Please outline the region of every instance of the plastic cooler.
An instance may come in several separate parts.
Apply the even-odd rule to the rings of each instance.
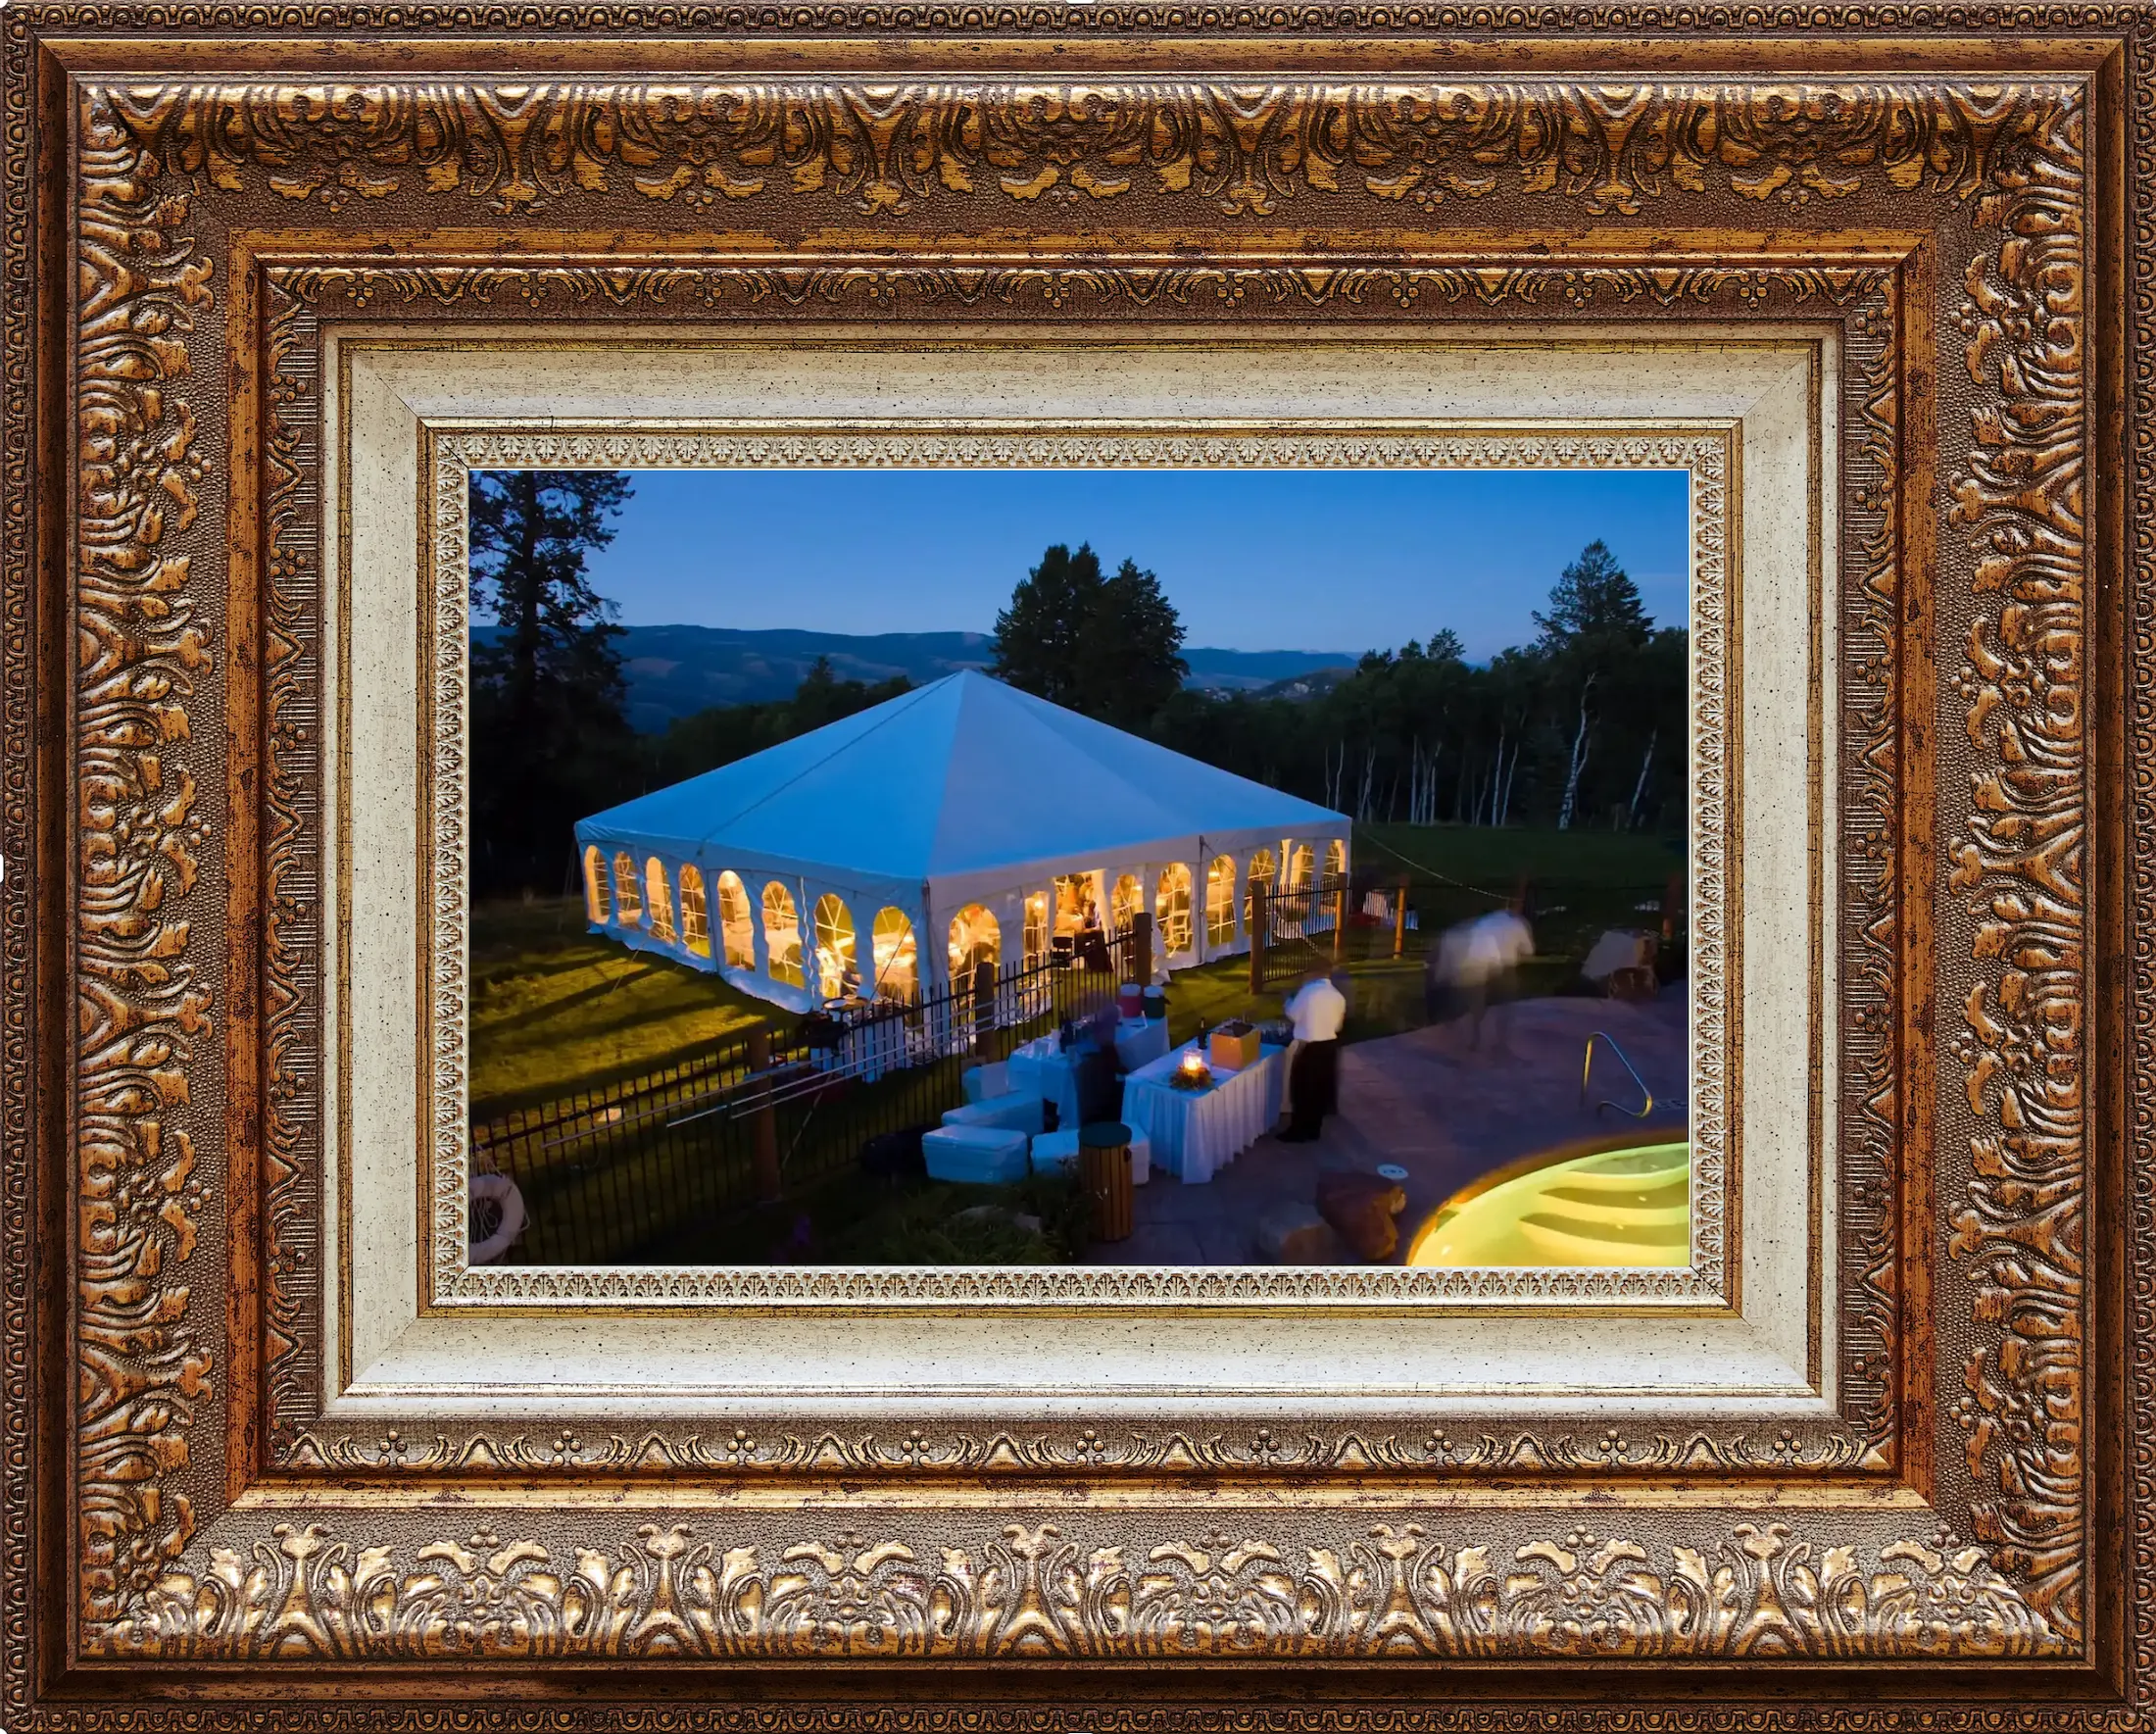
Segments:
[[[922,1140],[923,1162],[929,1176],[935,1180],[975,1184],[1012,1184],[1025,1178],[1028,1172],[1028,1135],[1012,1128],[973,1125],[946,1125],[925,1133]]]
[[[970,1125],[1005,1128],[1029,1136],[1041,1132],[1045,1123],[1045,1104],[1040,1096],[1011,1092],[947,1111],[942,1117],[945,1126]]]

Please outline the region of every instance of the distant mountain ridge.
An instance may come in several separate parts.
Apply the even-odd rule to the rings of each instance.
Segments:
[[[772,702],[790,698],[819,654],[828,658],[836,677],[874,684],[902,675],[916,686],[965,669],[986,669],[993,659],[991,634],[966,631],[856,635],[801,629],[745,630],[685,624],[630,626],[616,642],[628,689],[627,719],[640,732],[662,732],[674,718],[716,706]],[[1188,686],[1225,691],[1257,691],[1283,685],[1321,670],[1351,668],[1357,659],[1351,654],[1294,651],[1250,652],[1201,647],[1183,652],[1191,670]],[[501,629],[475,625],[473,637],[483,642]]]

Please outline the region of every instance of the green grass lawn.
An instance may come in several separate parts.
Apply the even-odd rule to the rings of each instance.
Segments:
[[[1373,824],[1356,826],[1354,866],[1382,878],[1396,869],[1415,875],[1416,867],[1502,895],[1508,894],[1520,875],[1531,877],[1546,894],[1557,895],[1570,888],[1608,887],[1658,889],[1684,867],[1683,841],[1651,833],[1448,825]]]
[[[1249,959],[1238,958],[1174,973],[1168,989],[1170,1044],[1186,1043],[1203,1031],[1235,1018],[1257,1022],[1284,1018],[1286,999],[1301,979],[1299,974],[1253,995],[1249,988]],[[1351,1042],[1399,1033],[1425,1022],[1423,954],[1413,946],[1403,958],[1394,959],[1387,950],[1371,958],[1345,961],[1354,988],[1342,1039]],[[1565,991],[1578,968],[1575,956],[1554,956],[1532,959],[1521,970],[1523,992],[1534,997]],[[1327,961],[1322,949],[1312,954],[1314,963]]]
[[[1084,1229],[1073,1226],[1071,1185],[1043,1177],[1013,1189],[868,1180],[855,1166],[858,1127],[881,1093],[956,1088],[956,1061],[950,1080],[904,1073],[865,1088],[851,1112],[799,1108],[783,1114],[784,1201],[771,1207],[721,1203],[741,1193],[736,1151],[720,1170],[696,1141],[637,1137],[603,1167],[532,1172],[535,1222],[519,1257],[540,1263],[565,1254],[549,1227],[604,1221],[639,1259],[714,1263],[784,1262],[1012,1263],[1057,1262],[1081,1255]],[[759,1021],[789,1027],[791,1015],[733,990],[718,978],[589,934],[579,899],[479,904],[470,915],[470,1093],[474,1118],[491,1118],[679,1063]],[[1351,929],[1347,966],[1354,982],[1345,1038],[1356,1042],[1419,1026],[1424,1020],[1422,949],[1446,924],[1489,910],[1492,899],[1430,875],[1506,894],[1524,873],[1538,888],[1537,956],[1522,971],[1528,994],[1563,993],[1576,981],[1578,960],[1603,926],[1654,923],[1636,904],[1654,896],[1682,860],[1673,844],[1638,835],[1380,825],[1357,834],[1357,867],[1382,875],[1396,852],[1412,862],[1419,928],[1396,961],[1389,930]],[[1228,1019],[1276,1020],[1300,971],[1253,996],[1246,957],[1176,973],[1169,987],[1170,1034],[1179,1043]],[[1331,965],[1330,940],[1322,936],[1297,964]],[[933,1120],[926,1108],[897,1119]]]
[[[733,989],[711,975],[590,935],[579,899],[477,904],[471,913],[470,1092],[473,1115],[486,1118],[674,1064],[760,1020],[784,1025],[791,1016]],[[1558,991],[1571,974],[1571,965],[1603,927],[1654,919],[1632,909],[1682,865],[1677,844],[1652,835],[1583,830],[1568,832],[1465,826],[1373,825],[1357,829],[1357,867],[1381,874],[1396,866],[1419,879],[1413,900],[1425,934],[1491,908],[1490,898],[1423,876],[1398,857],[1431,873],[1507,894],[1523,873],[1534,880],[1544,909],[1536,921],[1540,957],[1526,971],[1529,992]],[[1247,964],[1239,959],[1177,973],[1171,998],[1171,1033],[1178,1042],[1230,1017],[1279,1017],[1281,992],[1253,998],[1247,991]],[[1419,959],[1397,964],[1384,956],[1350,966],[1358,986],[1348,1034],[1354,1040],[1410,1026],[1421,1019]]]
[[[470,913],[469,1090],[473,1116],[487,1118],[679,1062],[733,1030],[786,1015],[728,987],[720,978],[590,935],[580,899],[479,903]]]

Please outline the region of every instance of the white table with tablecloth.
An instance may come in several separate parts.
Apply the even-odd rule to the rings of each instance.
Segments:
[[[1201,1091],[1178,1089],[1171,1080],[1187,1050],[1176,1049],[1133,1071],[1124,1081],[1122,1121],[1151,1140],[1152,1164],[1177,1174],[1185,1183],[1206,1183],[1241,1153],[1273,1129],[1280,1117],[1286,1074],[1285,1048],[1266,1045],[1255,1062],[1234,1072],[1213,1067],[1213,1085]]]
[[[1038,1096],[1056,1107],[1059,1126],[1074,1127],[1078,1122],[1075,1052],[1061,1049],[1058,1034],[1052,1033],[1016,1048],[1008,1059],[1007,1090]],[[1124,1020],[1118,1023],[1115,1044],[1118,1061],[1127,1071],[1133,1071],[1166,1054],[1169,1045],[1165,1018]]]

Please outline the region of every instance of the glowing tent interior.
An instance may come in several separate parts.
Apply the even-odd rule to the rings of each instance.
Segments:
[[[966,670],[765,751],[583,819],[575,829],[592,929],[718,974],[748,993],[798,1011],[850,994],[908,1001],[983,958],[1003,967],[1048,954],[1053,935],[1094,917],[1111,930],[1143,908],[1155,917],[1155,956],[1178,968],[1247,949],[1247,890],[1253,879],[1287,886],[1346,867],[1349,822],[1344,816],[1199,762]]]

